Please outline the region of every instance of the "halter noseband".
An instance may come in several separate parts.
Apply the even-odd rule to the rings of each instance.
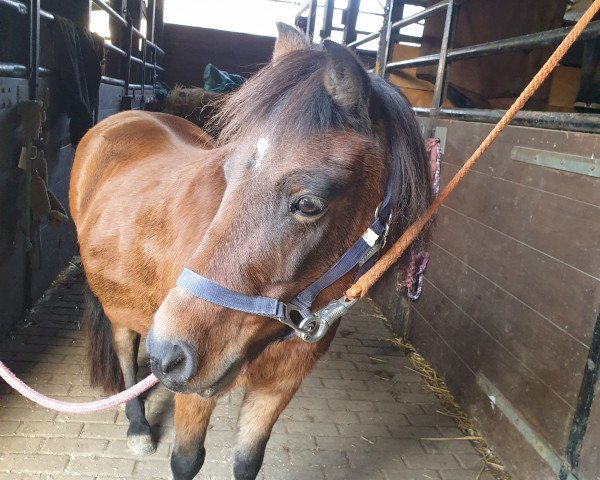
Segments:
[[[354,267],[359,266],[359,275],[370,268],[373,256],[384,246],[389,227],[392,207],[391,203],[392,193],[391,182],[389,178],[386,186],[384,200],[376,210],[373,222],[365,232],[340,258],[328,271],[288,302],[268,297],[245,295],[227,288],[186,268],[181,273],[176,283],[179,288],[200,299],[234,310],[275,319],[293,329],[294,333],[304,341],[310,343],[317,342],[324,336],[331,325],[344,314],[357,300],[344,297],[332,301],[321,309],[313,313],[310,309],[319,293],[351,271]]]

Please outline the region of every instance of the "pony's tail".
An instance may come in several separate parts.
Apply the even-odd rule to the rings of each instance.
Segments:
[[[88,287],[85,292],[85,306],[82,323],[82,328],[86,337],[90,377],[90,382],[93,387],[101,387],[108,394],[116,393],[123,389],[124,385],[123,375],[113,343],[113,338],[111,325],[98,299]]]

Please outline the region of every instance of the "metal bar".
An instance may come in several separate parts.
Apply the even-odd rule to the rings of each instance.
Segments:
[[[427,18],[438,12],[448,7],[448,0],[444,0],[416,14],[392,23],[391,28],[392,32]],[[346,45],[349,47],[354,48],[375,39],[379,37],[380,32],[374,32],[361,39],[351,42]]]
[[[131,110],[131,97],[129,94],[129,89],[131,77],[132,52],[133,40],[133,25],[131,17],[127,15],[127,26],[125,36],[125,49],[127,56],[125,62],[125,92],[121,100],[121,110]]]
[[[105,76],[102,76],[101,79],[102,83],[118,86],[125,87],[125,81],[123,80]]]
[[[105,42],[103,45],[103,48],[120,56],[124,58],[127,56],[127,53],[123,50],[117,47],[116,46]]]
[[[394,0],[386,0],[382,25],[380,31],[378,48],[374,70],[375,75],[379,76],[383,76],[385,72],[385,66],[386,62],[385,59],[387,48],[388,50],[391,36],[391,16],[393,8]]]
[[[146,68],[157,69],[164,72],[164,68],[159,66],[154,63],[146,62],[144,63],[142,59],[138,58],[139,57],[132,56],[131,61],[139,65],[145,65]],[[126,59],[127,53],[123,50],[113,45],[108,43],[104,43],[103,48],[120,56]]]
[[[577,470],[580,459],[582,446],[585,435],[592,406],[594,402],[595,391],[599,376],[600,348],[600,310],[599,308],[589,350],[587,361],[585,365],[576,408],[573,418],[565,455],[569,463],[572,470]]]
[[[150,69],[156,68],[157,70],[164,71],[164,68],[161,67],[157,65],[147,62],[145,62],[137,57],[131,56],[131,62],[144,67],[147,68],[152,68]]]
[[[513,120],[510,125],[515,126],[524,126],[545,129],[552,129],[568,131],[574,131],[594,133],[600,133],[600,115],[579,113],[563,112],[528,111],[520,111]],[[441,108],[439,114],[439,118],[444,119],[494,124],[498,122],[506,112],[505,110],[465,109],[453,109]],[[417,115],[428,117],[431,111],[431,108],[412,108]]]
[[[4,6],[10,8],[16,13],[23,15],[27,15],[29,10],[27,5],[19,1],[13,0],[0,0],[0,6]],[[93,3],[105,11],[109,13],[110,16],[119,22],[122,26],[126,27],[127,25],[126,21],[115,11],[111,7],[100,0],[92,0]],[[54,21],[54,15],[44,10],[40,9],[40,19],[47,21]],[[165,52],[153,42],[147,39],[147,45],[161,55],[165,55]],[[141,38],[145,38],[138,30],[134,28],[133,33]],[[115,51],[112,47],[117,48],[113,46],[109,47],[105,43],[105,48]]]
[[[0,62],[0,76],[6,77],[17,78],[29,78],[29,67],[26,65],[14,63],[4,62]],[[46,77],[52,75],[53,73],[50,69],[43,67],[38,67],[38,73],[40,77]]]
[[[454,36],[456,24],[456,9],[455,0],[449,0],[447,8],[443,34],[440,51],[440,59],[437,70],[432,103],[432,110],[430,113],[429,127],[427,131],[427,138],[431,138],[435,136],[435,125],[439,115],[439,112],[443,103],[447,88],[447,73],[448,65],[446,61],[448,49],[452,44]]]
[[[144,37],[142,40],[142,64],[140,70],[140,82],[142,86],[142,91],[141,104],[140,106],[143,110],[145,101],[144,91],[145,87],[145,81],[146,81],[145,77],[146,69],[145,71],[146,63],[146,40]]]
[[[12,0],[0,0],[0,6],[4,6],[10,8],[20,15],[27,15],[28,9],[26,5],[21,2],[16,1]]]
[[[146,16],[147,28],[146,27],[147,33],[146,37],[151,42],[155,41],[154,40],[155,20],[156,0],[148,0],[147,12]]]
[[[305,11],[310,7],[310,1],[312,0],[306,0],[304,4],[302,5],[301,6],[297,14],[296,13],[296,18],[300,16]]]
[[[516,51],[528,50],[536,48],[553,46],[559,43],[564,39],[571,29],[570,26],[538,33],[530,34],[497,41],[474,45],[449,51],[446,58],[447,62],[450,62],[472,58]],[[439,62],[440,54],[434,54],[397,62],[389,63],[387,67],[388,71],[393,69],[402,68],[410,68],[428,65],[433,65]],[[597,37],[600,33],[600,21],[594,21],[589,24],[579,37],[579,41]]]
[[[110,17],[116,21],[121,24],[122,27],[127,27],[127,21],[109,5],[100,0],[92,0],[95,5],[106,12],[107,12]]]
[[[381,36],[381,32],[374,32],[372,33],[371,33],[365,37],[360,39],[361,40],[356,40],[347,44],[348,48],[355,48],[366,43],[368,43],[372,40],[374,40],[379,37],[380,34]],[[338,30],[335,27],[334,30]]]
[[[32,263],[33,247],[31,239],[32,235],[32,164],[31,153],[33,149],[33,137],[27,134],[26,145],[25,186],[23,218],[24,226],[25,273],[24,298],[23,306],[27,308],[31,305],[33,300],[32,295]],[[29,51],[28,68],[29,72],[28,85],[28,97],[30,101],[36,101],[38,98],[37,92],[39,76],[40,50],[40,0],[30,0],[28,12],[29,18]],[[34,131],[31,135],[35,135]]]
[[[361,30],[356,30],[356,33],[360,35],[370,35],[372,32]],[[333,31],[342,31],[345,29],[342,27],[332,26],[331,29]]]
[[[128,25],[128,21],[120,15],[113,9],[107,4],[100,0],[92,0],[94,4],[109,14],[109,16],[122,25],[120,26],[127,27]],[[156,50],[160,55],[164,55],[166,53],[152,41],[148,41],[148,46]],[[145,38],[143,34],[137,29],[132,27],[132,33],[137,36],[141,38]]]
[[[4,6],[12,9],[16,13],[23,15],[27,15],[29,10],[27,5],[19,1],[11,0],[0,0],[0,6]],[[44,10],[40,9],[40,18],[44,20],[50,21],[54,21],[54,15]]]
[[[153,43],[160,44],[162,43],[164,30],[164,0],[155,0],[155,12],[154,33],[154,37],[152,40]]]
[[[295,26],[299,27],[300,25],[300,19],[302,18],[302,14],[309,8],[311,0],[306,0],[305,2],[300,8],[295,16],[294,22]]]
[[[307,19],[307,26],[306,33],[312,41],[314,34],[316,17],[317,5],[317,0],[309,0],[309,9]]]
[[[151,48],[153,48],[156,52],[162,56],[166,55],[165,54],[165,51],[153,42],[151,41],[147,41],[147,45]],[[133,33],[141,38],[145,38],[144,35],[134,28]]]
[[[374,32],[359,40],[356,40],[351,42],[347,44],[348,47],[354,49],[359,46],[369,42],[379,37],[381,32],[377,31],[379,32]]]
[[[412,24],[416,23],[429,17],[447,8],[448,4],[448,0],[444,0],[425,9],[411,16],[393,23],[391,28],[394,30],[399,29]]]
[[[392,51],[392,46],[394,43],[394,33],[392,27],[394,20],[397,16],[402,17],[402,13],[404,9],[404,0],[388,0],[386,4],[385,15],[380,37],[379,45],[375,70],[376,75],[383,77],[385,77],[386,71],[386,66]]]
[[[322,40],[331,36],[332,28],[333,17],[335,6],[335,0],[325,0],[324,8],[323,25],[322,29],[320,31],[320,36]]]
[[[360,8],[360,0],[348,0],[348,5],[344,13],[345,15],[343,16],[344,20],[343,43],[347,45],[353,42],[355,42],[357,34],[356,29],[356,24]]]
[[[10,8],[18,14],[27,15],[29,10],[25,4],[14,0],[0,0],[0,6],[5,6]],[[18,64],[11,64],[5,63],[0,65],[0,73],[18,76],[23,76],[22,72],[16,72],[14,67],[18,66]],[[125,58],[127,55],[125,51],[109,43],[104,42],[103,46],[105,49],[121,56]],[[54,21],[54,15],[40,9],[40,19],[50,21]],[[42,67],[39,72],[47,75],[51,73],[51,71]],[[132,57],[132,61],[138,64],[142,64],[142,60],[136,57]],[[145,63],[146,67],[150,68],[154,68],[154,65],[150,63]],[[165,71],[162,67],[157,67],[158,70]],[[149,47],[151,42],[147,41],[145,42]]]
[[[418,44],[420,45],[423,38],[410,35],[401,34],[392,32],[392,41],[390,45],[392,45],[395,43],[402,42]],[[391,47],[389,50],[388,60],[392,56],[393,50]]]
[[[40,44],[40,0],[30,0],[29,19],[29,87],[29,100],[37,100],[37,90],[39,74]]]
[[[117,79],[112,77],[102,76],[101,78],[101,82],[105,84],[117,86],[121,87],[125,87],[125,81],[120,79]],[[129,90],[140,90],[142,89],[142,85],[140,84],[130,84],[129,86]],[[147,89],[150,86],[146,86]]]
[[[422,40],[421,37],[411,36],[412,35],[399,34],[397,32],[394,38],[396,42],[404,42],[411,43],[420,44]],[[357,30],[356,33],[360,35],[365,35],[370,33],[368,32]],[[343,31],[343,28],[339,27],[332,27],[332,31]],[[349,48],[353,48],[354,46],[348,45]],[[356,41],[363,41],[361,39]],[[365,44],[361,42],[362,46]],[[357,43],[353,42],[353,45]]]
[[[390,37],[390,41],[388,44],[388,53],[386,59],[386,63],[390,61],[393,53],[393,48],[390,48],[392,45],[401,41],[405,41],[420,44],[423,38],[404,34],[400,34],[399,30],[394,30],[392,27]],[[403,19],[405,8],[407,1],[403,0],[394,0],[392,5],[393,7],[390,17],[392,25],[393,24]]]

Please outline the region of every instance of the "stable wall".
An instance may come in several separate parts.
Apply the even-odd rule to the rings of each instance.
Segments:
[[[25,303],[26,259],[23,230],[24,172],[17,167],[22,140],[20,136],[20,120],[17,113],[17,103],[28,98],[28,82],[22,79],[0,78],[0,313],[0,334],[6,331],[21,317]],[[63,267],[65,263],[76,251],[73,228],[70,222],[53,228],[43,221],[32,233],[35,252],[31,282],[33,298],[38,298]],[[57,109],[57,97],[53,93],[50,97],[51,107],[47,114],[46,145],[45,152],[48,168],[49,188],[66,207],[67,205],[68,181],[72,157],[68,128],[68,119]],[[40,79],[38,92],[41,96],[47,88],[55,94],[51,79]]]
[[[540,158],[548,157],[547,151],[580,156],[592,164],[600,153],[599,135],[509,126],[440,210],[434,228],[430,249],[431,257],[421,299],[408,308],[395,291],[395,274],[387,275],[373,294],[381,307],[395,318],[395,325],[438,370],[515,479],[558,479],[549,464],[564,460],[573,419],[577,411],[582,380],[588,357],[600,302],[600,179],[514,160],[515,153],[539,151]],[[493,125],[444,120],[438,123],[446,137],[442,168],[442,185],[446,184],[491,129]],[[578,472],[579,480],[596,480],[592,472],[600,472],[600,459],[593,439],[600,435],[600,405],[593,405]],[[515,428],[515,422],[530,426],[534,433],[525,435]]]
[[[217,67],[230,73],[242,75],[247,78],[257,72],[271,59],[275,41],[274,37],[262,36],[243,33],[165,23],[164,28],[164,34],[162,46],[166,53],[163,66],[165,67],[164,81],[171,87],[178,85],[204,87],[204,70],[207,64],[211,63]],[[373,68],[375,60],[375,52],[358,52],[359,57],[367,68]]]
[[[166,51],[164,81],[171,87],[179,85],[204,87],[204,68],[210,63],[225,71],[242,75],[247,77],[255,73],[266,63],[271,59],[275,38],[241,33],[171,24],[165,24],[162,48]]]
[[[20,119],[17,112],[18,102],[28,99],[28,81],[23,79],[0,77],[0,335],[4,334],[22,317],[26,301],[26,260],[23,229],[24,173],[17,167],[22,140],[20,133]],[[74,152],[69,140],[69,120],[61,110],[60,97],[51,77],[39,80],[38,95],[40,99],[47,88],[50,93],[49,109],[44,127],[46,141],[44,149],[49,178],[49,188],[67,209],[70,174]],[[71,220],[57,227],[52,226],[42,219],[38,234],[34,232],[34,260],[32,265],[31,296],[33,301],[39,298],[77,250],[74,226]],[[100,120],[119,111],[124,87],[101,84],[98,116]],[[134,97],[133,108],[140,108],[141,91],[131,92]],[[146,93],[149,97],[152,93],[149,88]]]

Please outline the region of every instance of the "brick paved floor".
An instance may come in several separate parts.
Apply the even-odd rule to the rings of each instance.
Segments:
[[[425,438],[458,438],[461,434],[450,418],[439,413],[442,408],[437,399],[425,389],[418,375],[408,369],[409,363],[399,351],[383,341],[390,333],[367,302],[345,319],[328,354],[311,374],[275,426],[259,478],[269,480],[355,480],[460,480],[491,479],[485,474],[478,478],[482,463],[468,441],[430,441]],[[172,395],[160,386],[147,394],[146,409],[158,443],[157,453],[147,457],[136,457],[128,453],[126,447],[126,418],[122,409],[81,416],[66,415],[42,409],[14,393],[4,383],[0,383],[0,479],[107,480],[112,478],[157,479],[169,478],[168,460],[173,440]],[[101,398],[101,393],[89,387],[85,367],[83,342],[78,327],[82,307],[81,276],[75,267],[65,280],[50,292],[32,314],[28,322],[0,345],[0,355],[26,382],[47,395],[70,401],[83,401]],[[214,414],[207,439],[207,458],[199,478],[230,480],[230,455],[240,394],[232,394],[222,399]]]

